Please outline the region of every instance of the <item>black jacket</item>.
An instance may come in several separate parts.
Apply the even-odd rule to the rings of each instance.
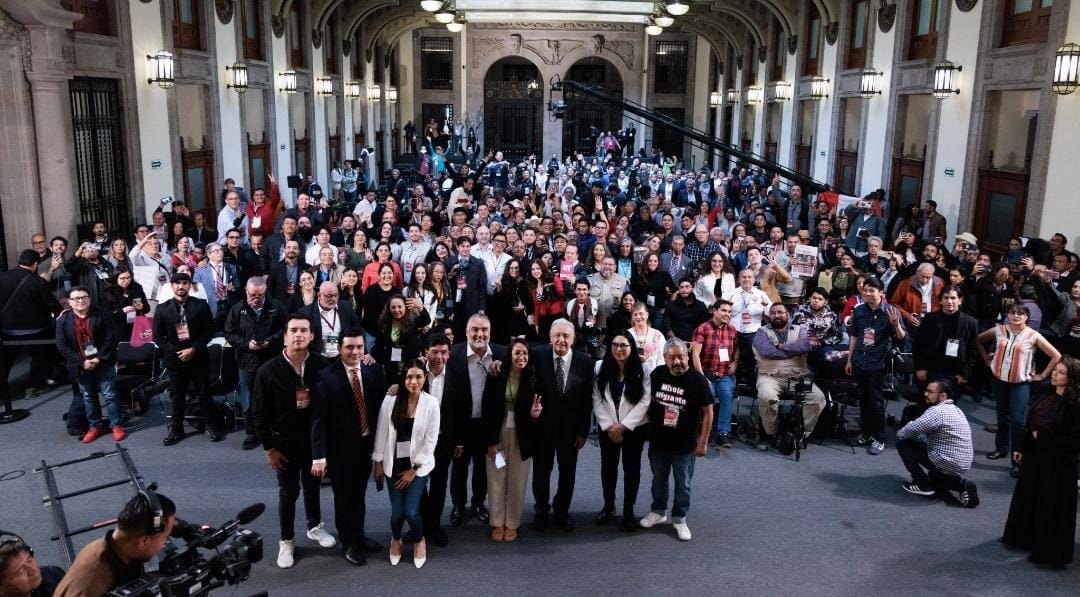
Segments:
[[[155,311],[153,326],[154,341],[163,353],[167,369],[172,370],[190,369],[204,364],[207,354],[207,345],[213,337],[215,330],[214,322],[207,301],[189,296],[185,303],[189,339],[182,341],[178,339],[176,326],[180,321],[177,300],[171,299],[158,305]],[[187,362],[181,361],[177,355],[177,351],[192,347],[196,349],[195,357]]]
[[[224,330],[225,338],[233,348],[237,364],[240,369],[249,372],[255,372],[259,366],[279,354],[283,348],[283,335],[287,321],[287,313],[285,307],[278,301],[267,297],[258,316],[246,301],[233,305],[226,318]],[[257,351],[249,351],[248,344],[253,339],[260,342],[268,342],[267,348]]]
[[[321,312],[317,297],[314,302],[299,309],[298,313],[305,315],[310,321],[314,337],[310,348],[313,352],[321,354],[324,347],[321,324]],[[341,331],[360,328],[360,320],[353,309],[350,303],[339,300],[337,306],[337,314]]]
[[[469,428],[472,410],[472,397],[467,357],[468,342],[462,342],[452,346],[446,368],[443,402],[451,401],[456,402],[453,406],[455,419],[453,441],[454,446],[466,446],[466,439],[464,435]],[[493,360],[501,361],[504,367],[508,366],[505,347],[491,342],[489,349]]]
[[[252,390],[252,416],[256,434],[265,449],[289,450],[299,448],[306,452],[310,449],[311,419],[311,408],[297,409],[297,391],[301,384],[300,377],[280,351],[276,356],[260,366],[255,375]],[[312,392],[317,376],[326,366],[326,361],[318,354],[311,351],[305,364],[302,383]]]
[[[262,271],[268,275],[267,284],[269,295],[276,300],[285,305],[290,297],[288,290],[289,283],[288,274],[288,267],[283,260],[279,261],[275,261]],[[294,283],[294,293],[299,291],[299,277],[301,272],[307,268],[301,256],[296,263],[296,279]]]
[[[476,257],[469,257],[464,268],[460,267],[460,261],[452,261],[448,275],[450,282],[450,287],[456,298],[458,286],[460,277],[466,280],[461,301],[455,300],[456,308],[455,317],[465,320],[480,311],[486,310],[487,272],[484,263]]]
[[[978,322],[971,316],[962,312],[957,313],[955,323],[949,321],[949,317],[939,310],[926,315],[915,331],[912,350],[915,369],[963,376],[967,380],[971,380],[977,361],[976,338],[978,334]],[[946,356],[948,339],[958,339],[957,354],[955,358]]]
[[[56,321],[55,328],[57,349],[64,358],[69,376],[73,381],[80,372],[81,366],[84,359],[77,337],[75,325],[76,317],[73,312],[69,311],[61,315]],[[94,347],[98,350],[96,357],[100,360],[99,369],[115,364],[118,340],[112,318],[106,313],[93,310],[89,313]]]
[[[536,373],[536,392],[541,398],[542,412],[536,423],[536,446],[573,443],[577,437],[587,437],[591,423],[594,368],[593,361],[580,351],[573,351],[570,366],[566,373],[563,397],[558,399],[555,387],[555,363],[551,346],[545,344],[532,349],[530,359]]]
[[[500,434],[506,418],[505,396],[510,367],[510,363],[504,363],[500,375],[488,379],[482,399],[482,413],[483,445],[488,446],[500,443]],[[532,375],[526,374],[521,377],[514,405],[514,427],[522,460],[528,460],[533,454],[533,424],[530,414],[533,397],[535,392]]]
[[[387,387],[386,382],[378,367],[361,365],[360,375],[366,409],[369,435],[364,438],[349,376],[343,364],[337,361],[321,370],[315,380],[311,398],[311,438],[313,459],[327,458],[329,467],[342,463],[351,463],[363,460],[370,460],[381,406]]]
[[[400,331],[397,343],[392,342],[390,329],[369,330],[375,332],[376,339],[376,349],[372,355],[379,363],[383,364],[387,377],[391,378],[394,383],[400,383],[402,374],[401,365],[409,360],[418,358],[421,354],[422,344],[420,330],[431,323],[430,317],[426,309],[422,309],[416,317],[411,326]],[[396,361],[392,360],[394,347],[401,349],[400,358]]]
[[[691,295],[692,301],[688,306],[682,299],[677,298],[669,302],[664,315],[662,332],[666,333],[671,332],[676,337],[688,342],[692,341],[693,334],[697,327],[710,317],[709,311],[704,303]]]
[[[0,330],[38,330],[51,329],[53,325],[53,315],[60,312],[60,306],[57,300],[49,291],[47,282],[35,273],[20,267],[0,273]]]

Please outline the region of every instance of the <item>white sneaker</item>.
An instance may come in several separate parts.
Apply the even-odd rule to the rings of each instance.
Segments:
[[[319,523],[317,526],[307,531],[307,536],[310,540],[315,541],[323,548],[331,548],[337,546],[337,541],[334,536],[325,530],[324,523]]]
[[[685,521],[673,523],[673,526],[676,531],[678,539],[681,541],[690,541],[692,536],[690,530],[687,525]]]
[[[294,563],[294,542],[291,540],[281,540],[279,543],[279,551],[277,559],[277,566],[280,568],[285,569],[293,567]]]
[[[668,519],[665,514],[659,514],[655,512],[650,512],[639,521],[639,525],[643,528],[651,528],[656,525],[666,523]]]

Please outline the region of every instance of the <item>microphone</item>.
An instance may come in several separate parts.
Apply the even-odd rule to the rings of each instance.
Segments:
[[[248,524],[256,519],[265,511],[266,507],[264,503],[255,503],[243,509],[237,516],[237,520],[240,524],[244,525]]]

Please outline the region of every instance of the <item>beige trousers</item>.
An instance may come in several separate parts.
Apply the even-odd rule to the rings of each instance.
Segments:
[[[786,384],[786,380],[759,373],[757,380],[757,413],[767,434],[775,435],[777,428],[779,397]],[[805,436],[809,436],[826,404],[825,394],[815,385],[811,385],[811,392],[805,398],[803,408],[804,428]]]
[[[528,480],[530,463],[527,459],[522,461],[515,428],[507,428],[504,423],[500,436],[501,449],[507,465],[497,471],[493,458],[485,457],[488,489],[488,500],[490,507],[490,527],[520,528],[526,485]]]

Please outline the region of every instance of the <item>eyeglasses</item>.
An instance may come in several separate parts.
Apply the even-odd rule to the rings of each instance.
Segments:
[[[84,296],[69,297],[69,301],[75,302],[88,301],[91,299],[88,295],[82,295]]]
[[[612,345],[611,345],[613,349],[629,349],[631,344],[627,343],[612,343]]]

